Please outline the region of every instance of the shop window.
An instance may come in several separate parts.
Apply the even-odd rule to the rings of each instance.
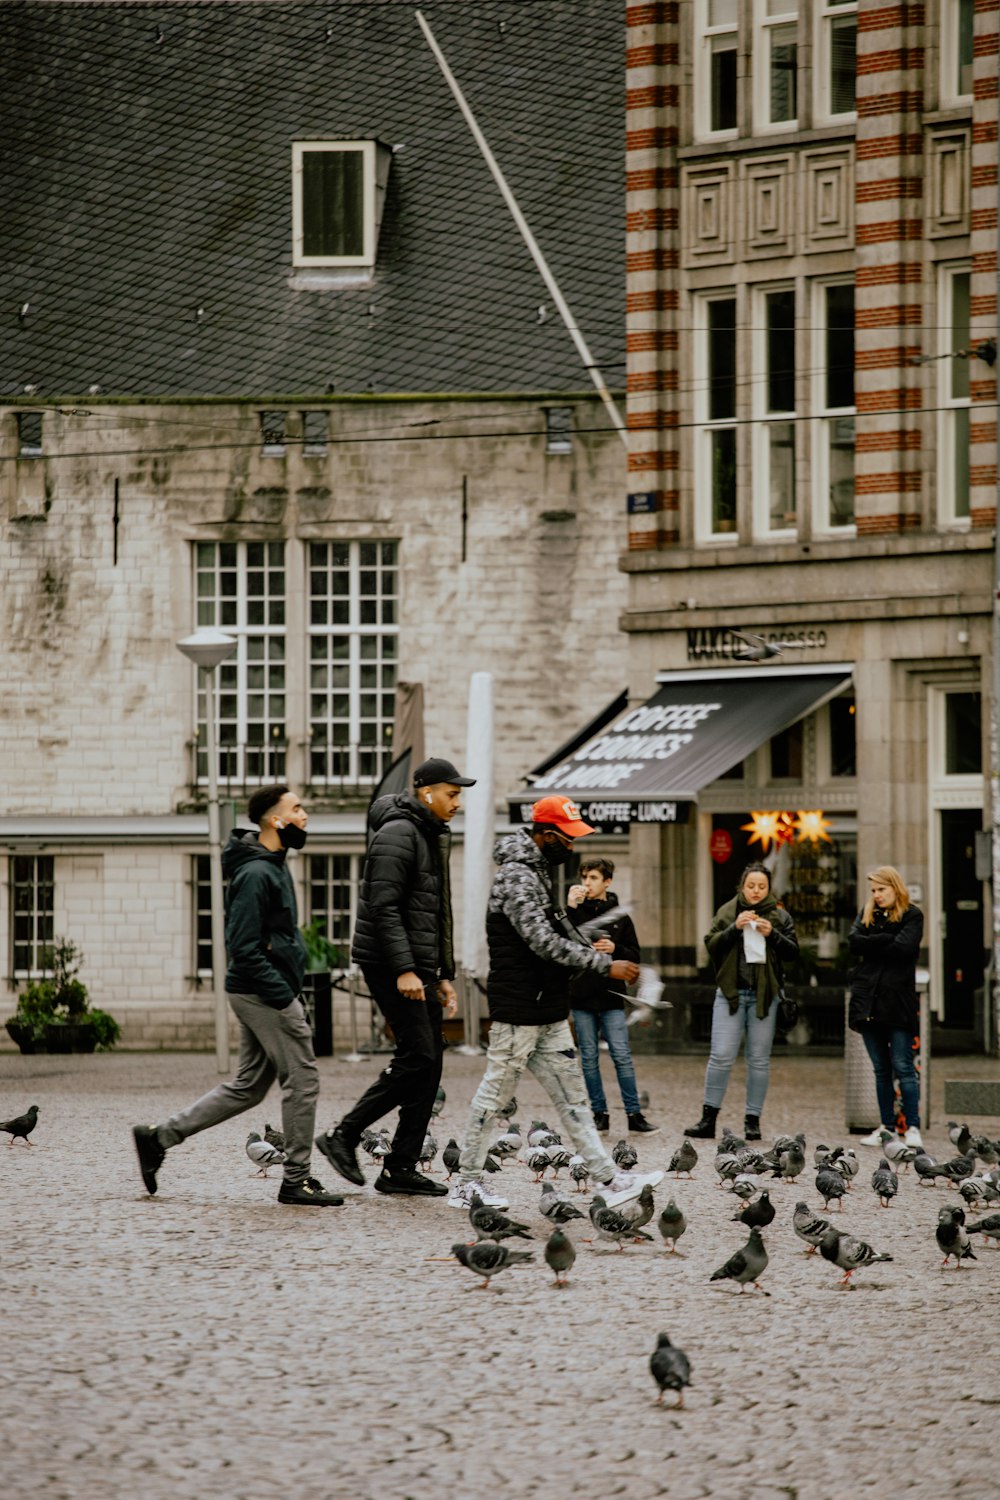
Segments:
[[[982,742],[981,695],[976,692],[948,692],[944,695],[945,715],[945,775],[973,775],[982,773]]]
[[[828,706],[830,765],[831,778],[855,777],[857,772],[856,702],[854,696],[845,694],[832,700]]]
[[[802,780],[803,771],[804,723],[802,719],[774,737],[770,740],[770,768],[772,780]]]

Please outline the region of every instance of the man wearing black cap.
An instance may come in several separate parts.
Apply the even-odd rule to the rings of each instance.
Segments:
[[[365,1182],[355,1154],[362,1132],[398,1106],[399,1118],[391,1149],[373,1186],[381,1193],[438,1196],[448,1191],[416,1169],[441,1077],[443,1049],[441,1019],[456,1013],[449,866],[449,824],[459,807],[462,788],[476,784],[443,758],[426,760],[413,774],[414,792],[378,798],[369,809],[370,841],[363,872],[351,956],[360,966],[372,996],[392,1030],[396,1048],[391,1062],[335,1128],[317,1137],[315,1145],[339,1174],[357,1186]]]

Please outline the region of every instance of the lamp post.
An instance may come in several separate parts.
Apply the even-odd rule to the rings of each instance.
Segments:
[[[179,651],[200,670],[204,684],[206,701],[206,739],[208,770],[208,803],[212,960],[216,1062],[219,1073],[228,1073],[229,1067],[228,1028],[228,1004],[225,989],[225,956],[223,895],[221,861],[221,836],[217,773],[215,672],[218,666],[230,656],[237,646],[237,639],[215,628],[204,628],[176,643]]]

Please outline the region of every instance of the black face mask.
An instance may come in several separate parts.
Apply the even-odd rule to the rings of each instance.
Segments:
[[[296,824],[290,823],[282,826],[277,830],[280,842],[284,849],[301,850],[307,842],[307,831]]]
[[[571,860],[573,852],[572,847],[568,847],[558,840],[553,840],[542,844],[541,849],[544,858],[549,865],[556,868],[563,866]]]

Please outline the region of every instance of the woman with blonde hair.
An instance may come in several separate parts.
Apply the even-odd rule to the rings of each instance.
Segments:
[[[913,1057],[913,1039],[918,1027],[916,966],[923,933],[923,913],[910,902],[909,890],[898,870],[886,864],[869,873],[870,897],[851,927],[848,948],[859,960],[851,975],[848,1025],[862,1036],[873,1067],[882,1129],[896,1131],[894,1076],[898,1079],[906,1125],[905,1140],[908,1145],[922,1146],[919,1125],[919,1088]],[[860,1141],[861,1145],[881,1146],[879,1128]]]

